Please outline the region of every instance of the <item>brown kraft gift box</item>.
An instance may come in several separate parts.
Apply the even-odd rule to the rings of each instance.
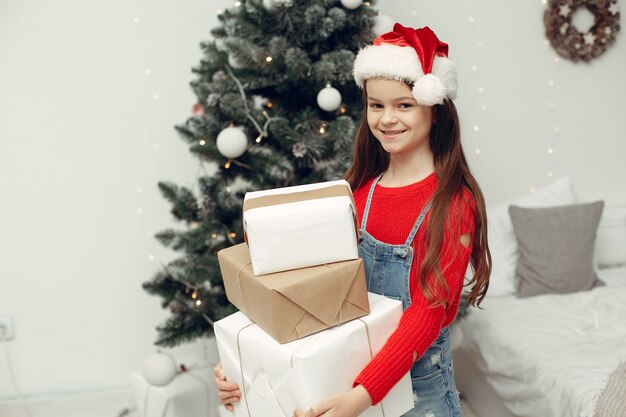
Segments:
[[[289,342],[368,314],[369,306],[363,261],[359,259],[339,262],[257,276],[253,273],[247,244],[243,243],[218,251],[218,258],[228,300],[279,343]]]

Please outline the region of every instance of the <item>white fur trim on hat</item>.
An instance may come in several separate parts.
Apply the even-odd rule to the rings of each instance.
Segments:
[[[354,73],[355,81],[359,87],[363,88],[365,80],[372,78],[380,78],[395,79],[414,83],[413,94],[418,103],[424,105],[442,104],[445,98],[456,99],[458,88],[456,66],[454,62],[446,57],[437,55],[433,59],[432,74],[424,74],[419,58],[413,47],[382,43],[378,45],[369,45],[358,53],[354,63]]]
[[[390,44],[368,45],[358,53],[354,63],[354,75],[356,83],[362,88],[366,79],[378,77],[414,82],[424,74],[415,49],[409,46],[404,47]]]

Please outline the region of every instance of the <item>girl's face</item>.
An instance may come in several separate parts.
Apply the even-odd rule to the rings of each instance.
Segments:
[[[411,88],[401,81],[385,79],[370,79],[366,81],[367,103],[367,119],[369,127],[374,136],[381,144],[384,150],[391,154],[401,154],[412,153],[430,149],[429,138],[433,118],[432,107],[418,105],[413,96]]]

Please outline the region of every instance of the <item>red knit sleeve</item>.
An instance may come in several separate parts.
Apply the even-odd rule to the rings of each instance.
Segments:
[[[473,238],[468,249],[459,243],[460,235],[474,231],[474,201],[466,199],[464,194],[459,205],[459,199],[454,199],[448,219],[449,228],[445,231],[440,261],[443,274],[449,287],[448,306],[431,306],[418,284],[412,296],[412,303],[404,312],[397,328],[387,341],[381,350],[363,370],[356,379],[353,385],[362,385],[368,392],[374,405],[380,402],[393,387],[410,369],[415,360],[420,358],[438,336],[449,314],[455,314],[457,306],[452,304],[457,300],[462,288],[463,280],[471,254]]]

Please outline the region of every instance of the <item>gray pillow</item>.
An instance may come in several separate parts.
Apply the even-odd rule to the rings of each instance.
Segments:
[[[543,294],[562,294],[588,290],[596,286],[605,284],[597,277],[594,265],[594,253],[597,229],[604,206],[603,200],[598,202],[543,208],[524,208],[510,205],[509,210],[519,249],[519,256],[516,269],[517,296],[521,298]]]

